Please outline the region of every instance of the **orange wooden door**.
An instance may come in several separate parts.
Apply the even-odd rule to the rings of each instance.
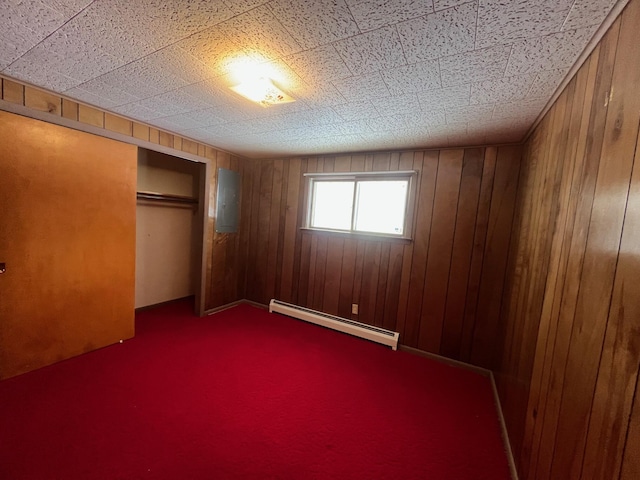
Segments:
[[[0,262],[6,263],[6,272],[0,275],[0,379],[19,374],[132,337],[134,332],[135,198],[137,150],[135,146],[0,111]]]

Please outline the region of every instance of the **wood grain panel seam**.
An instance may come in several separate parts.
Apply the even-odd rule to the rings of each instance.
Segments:
[[[629,441],[629,437],[631,429],[632,419],[632,413],[636,407],[636,402],[640,401],[637,394],[634,394],[627,423],[625,438],[623,445],[624,445],[622,450],[621,457],[623,460],[626,456],[626,452]],[[635,387],[634,392],[637,392],[640,384],[640,375],[636,375],[636,383]],[[624,469],[621,464],[620,471],[618,477],[619,480],[624,480],[623,477]],[[640,362],[638,368],[640,371]]]

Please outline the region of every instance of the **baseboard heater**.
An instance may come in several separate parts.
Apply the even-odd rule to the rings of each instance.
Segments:
[[[393,350],[397,349],[399,333],[336,316],[280,301],[273,298],[269,304],[269,313],[273,312],[282,314],[352,335],[385,345],[390,346]]]

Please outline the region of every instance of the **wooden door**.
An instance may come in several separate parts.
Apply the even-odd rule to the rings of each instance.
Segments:
[[[0,379],[19,374],[132,337],[134,332],[135,198],[136,166],[137,150],[135,146],[0,111],[0,262],[6,263],[6,272],[0,275]]]

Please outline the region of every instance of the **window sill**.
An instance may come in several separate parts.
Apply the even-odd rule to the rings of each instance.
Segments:
[[[350,232],[335,230],[329,230],[306,227],[301,227],[300,230],[304,232],[308,232],[314,234],[332,237],[358,239],[356,240],[379,241],[392,243],[409,244],[413,241],[411,237],[403,237],[380,234],[354,232]]]

